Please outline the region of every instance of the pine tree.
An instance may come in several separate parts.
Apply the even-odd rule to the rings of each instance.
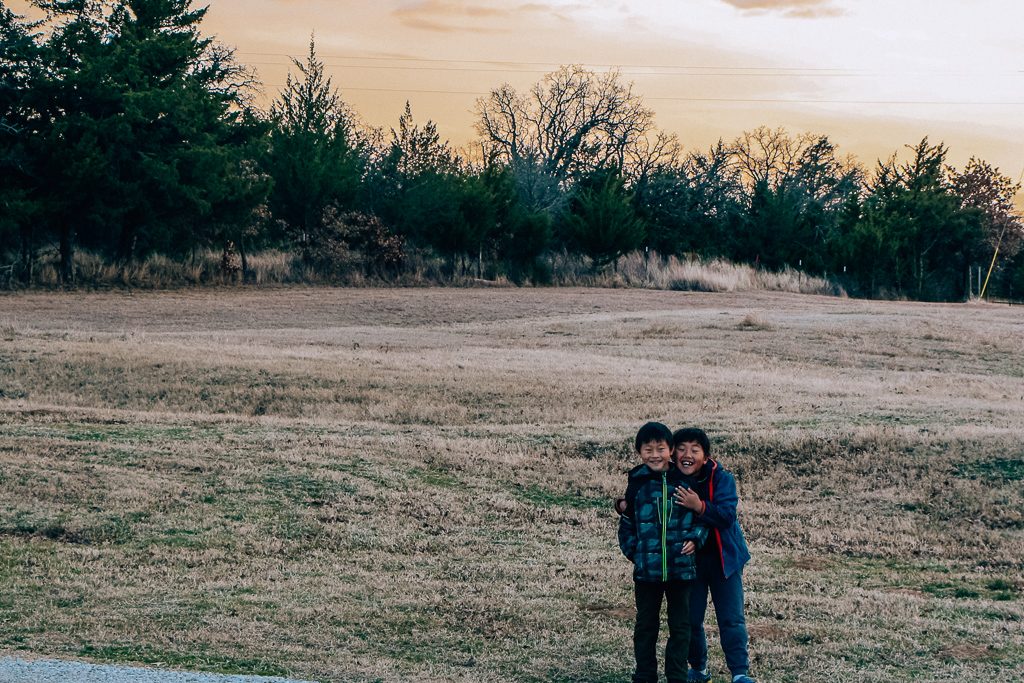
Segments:
[[[182,253],[211,238],[210,221],[225,205],[258,204],[263,190],[258,183],[245,185],[249,194],[239,194],[239,178],[245,175],[246,132],[256,130],[243,125],[248,74],[233,62],[232,52],[201,35],[199,28],[207,9],[192,9],[190,0],[120,0],[111,4],[74,0],[35,3],[48,12],[49,32],[41,47],[46,69],[34,88],[36,106],[45,125],[39,130],[34,148],[49,212],[46,221],[60,238],[63,281],[71,282],[74,244],[79,243],[125,262],[151,251]]]
[[[271,129],[270,146],[263,162],[264,168],[273,180],[273,188],[269,200],[271,215],[284,226],[287,236],[299,241],[316,231],[328,207],[343,211],[351,209],[357,196],[364,163],[364,144],[357,133],[354,116],[324,72],[324,64],[316,56],[315,43],[311,38],[306,62],[292,61],[299,73],[296,78],[289,74],[284,89],[270,109]]]
[[[630,194],[625,189],[623,179],[616,169],[601,169],[583,177],[577,183],[569,203],[569,209],[564,216],[564,228],[569,242],[592,259],[595,269],[600,269],[615,261],[624,254],[638,248],[645,237],[645,227],[633,208]]]

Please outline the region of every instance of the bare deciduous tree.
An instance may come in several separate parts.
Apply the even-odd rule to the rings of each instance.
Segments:
[[[815,142],[815,135],[803,134],[793,138],[782,128],[771,129],[765,126],[761,126],[752,131],[746,131],[733,142],[731,150],[742,173],[745,182],[750,186],[763,183],[767,188],[774,189],[792,176],[805,150]]]
[[[653,113],[633,91],[632,84],[623,83],[617,70],[598,75],[578,65],[569,65],[547,75],[526,94],[519,93],[507,83],[477,101],[478,131],[492,157],[502,158],[515,168],[534,166],[560,183],[576,174],[606,165],[613,165],[622,168],[644,154],[638,146],[653,129]],[[653,148],[661,155],[669,142],[666,138],[655,142]]]
[[[1024,238],[1024,220],[1015,206],[1014,198],[1021,188],[1021,182],[1016,183],[985,161],[972,157],[962,172],[950,169],[952,191],[959,197],[964,208],[975,209],[981,212],[987,240],[992,248],[1001,248],[1008,256],[1017,253]]]
[[[660,170],[678,167],[682,162],[682,146],[676,134],[663,131],[657,131],[652,134],[645,135],[636,140],[635,144],[626,149],[624,156],[623,172],[626,177],[633,181],[650,176]]]

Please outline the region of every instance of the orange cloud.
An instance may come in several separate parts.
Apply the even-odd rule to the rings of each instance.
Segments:
[[[504,7],[462,2],[455,0],[420,0],[407,6],[394,10],[392,14],[408,27],[441,32],[473,31],[478,32],[495,32],[507,30],[508,21],[526,14],[548,14],[564,18],[549,5],[537,2],[520,3]]]
[[[722,0],[730,5],[750,13],[782,12],[785,16],[795,18],[812,18],[840,16],[844,13],[842,9],[831,5],[831,0]]]

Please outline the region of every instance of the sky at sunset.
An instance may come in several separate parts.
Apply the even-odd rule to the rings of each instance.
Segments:
[[[616,66],[656,113],[658,127],[676,133],[687,149],[704,149],[721,137],[728,141],[760,125],[828,134],[833,141],[867,165],[925,137],[948,144],[951,163],[960,167],[971,155],[982,157],[1016,180],[1024,171],[1024,3],[1010,0],[651,0],[640,2],[555,0],[212,0],[204,29],[237,50],[238,59],[256,69],[268,100],[278,92],[289,69],[289,56],[303,58],[314,33],[318,51],[344,98],[369,125],[394,127],[407,99],[418,122],[434,119],[442,135],[458,147],[474,140],[474,101],[506,81],[522,91],[561,64],[579,63],[599,72]]]

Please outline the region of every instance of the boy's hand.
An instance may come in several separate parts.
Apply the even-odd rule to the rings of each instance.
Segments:
[[[680,487],[675,490],[674,499],[677,504],[693,511],[699,514],[703,509],[703,505],[701,499],[692,489]]]
[[[682,547],[682,555],[691,555],[696,551],[696,547],[694,541],[686,541]]]
[[[626,511],[627,507],[626,498],[619,498],[615,500],[614,506],[616,511],[619,515],[624,515]]]

